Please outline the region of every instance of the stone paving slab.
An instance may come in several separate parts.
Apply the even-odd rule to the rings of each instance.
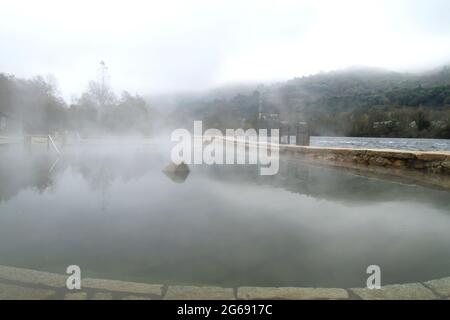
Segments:
[[[12,281],[16,281],[25,283],[38,284],[53,287],[66,287],[66,282],[67,276],[51,273],[27,269],[10,267],[4,266],[0,266],[0,278]]]
[[[438,279],[425,282],[424,284],[431,288],[439,294],[445,297],[450,297],[450,276],[446,278]]]
[[[52,290],[30,288],[13,285],[0,283],[0,300],[43,300],[49,298],[56,293]]]
[[[293,300],[316,299],[349,299],[349,294],[345,289],[333,288],[312,288],[278,287],[239,287],[237,293],[238,299],[261,300],[286,299]]]
[[[357,298],[373,300],[414,299],[422,300],[431,299],[450,299],[450,277],[428,281],[423,283],[415,283],[383,286],[380,290],[371,290],[364,288],[341,289],[337,288],[256,287],[240,287],[236,289],[207,286],[169,286],[163,297],[163,285],[152,284],[90,278],[82,279],[82,291],[67,291],[65,284],[67,275],[56,274],[12,267],[0,266],[0,300],[5,299],[23,300],[32,299],[59,299],[82,300],[88,299],[99,300],[123,299],[127,300],[156,299],[169,299],[173,300],[196,299],[208,300],[221,299],[225,300],[232,299],[293,299],[297,300],[312,299],[346,299]]]
[[[114,280],[109,280],[99,279],[87,278],[82,280],[82,288],[87,288],[104,290],[108,291],[125,292],[143,294],[148,294],[158,296],[162,296],[162,289],[163,285],[148,284],[144,283],[130,282]]]
[[[229,288],[213,287],[206,287],[184,286],[169,286],[169,287],[165,296],[164,299],[169,300],[234,300],[235,298],[233,293],[233,289]]]
[[[122,300],[151,300],[151,298],[142,296],[128,295],[129,296],[125,296]]]
[[[87,298],[87,293],[85,292],[72,292],[74,293],[69,293],[65,294],[64,299],[65,300],[86,300]]]
[[[423,300],[438,299],[438,297],[430,290],[421,284],[419,283],[409,283],[411,284],[392,285],[382,286],[382,289],[355,288],[349,289],[356,295],[365,300]]]
[[[93,294],[92,300],[111,300],[113,299],[113,295],[111,293],[103,292],[98,292]]]

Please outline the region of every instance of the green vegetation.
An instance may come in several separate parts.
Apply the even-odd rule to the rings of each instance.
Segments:
[[[450,67],[445,67],[440,70],[421,74],[404,74],[372,69],[351,69],[344,71],[325,73],[307,77],[299,78],[269,86],[260,86],[252,92],[244,88],[242,93],[230,95],[222,94],[208,98],[200,97],[188,103],[181,101],[173,115],[183,112],[183,119],[189,118],[202,119],[210,126],[220,128],[257,127],[258,107],[261,102],[262,112],[268,115],[277,115],[280,119],[292,122],[299,121],[309,121],[312,135],[394,137],[450,138]]]
[[[67,131],[76,132],[80,134],[115,133],[113,134],[132,133],[149,134],[152,128],[153,112],[142,97],[124,91],[119,99],[106,84],[99,82],[90,82],[87,90],[69,106],[60,96],[51,80],[38,77],[28,80],[19,79],[5,74],[0,74],[0,118],[2,125],[0,129],[0,134],[17,133],[44,134]]]
[[[260,111],[275,124],[280,120],[292,122],[307,121],[310,125],[312,135],[394,137],[450,138],[450,66],[439,70],[418,74],[405,74],[373,69],[351,69],[298,78],[282,83],[254,86],[226,88],[203,94],[176,96],[171,96],[171,109],[162,102],[154,102],[161,113],[156,113],[142,97],[125,92],[118,98],[102,80],[90,83],[87,90],[69,106],[60,98],[51,80],[39,77],[29,80],[19,79],[0,73],[0,121],[0,132],[17,130],[16,126],[28,133],[48,133],[65,130],[82,133],[139,133],[148,134],[157,124],[159,128],[190,126],[193,120],[204,120],[204,128],[211,127],[222,129],[259,127]]]

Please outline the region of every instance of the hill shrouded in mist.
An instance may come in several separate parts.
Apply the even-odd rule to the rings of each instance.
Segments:
[[[266,86],[256,84],[251,91],[248,86],[243,87],[241,93],[235,88],[228,94],[223,90],[216,90],[203,95],[187,96],[176,101],[176,107],[172,114],[172,118],[189,119],[203,119],[209,127],[223,128],[246,127],[256,127],[258,108],[260,104],[263,113],[279,115],[280,119],[291,122],[308,121],[313,135],[376,136],[399,137],[417,137],[450,138],[450,67],[446,66],[435,70],[421,73],[401,73],[372,68],[356,67],[299,78]]]
[[[193,120],[204,120],[204,128],[257,128],[259,111],[289,122],[308,121],[313,135],[450,138],[450,66],[420,73],[401,73],[372,68],[356,67],[298,78],[268,85],[234,85],[194,94],[176,94],[145,98],[125,92],[118,98],[107,85],[94,81],[90,82],[88,89],[69,105],[58,95],[58,91],[45,79],[39,76],[28,81],[0,73],[0,116],[3,120],[2,134],[19,130],[28,133],[51,133],[57,131],[79,132],[89,134],[124,134],[131,133],[148,134],[155,131],[183,126],[190,127]]]

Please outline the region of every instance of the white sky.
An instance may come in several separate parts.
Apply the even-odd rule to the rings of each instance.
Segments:
[[[0,71],[23,77],[52,74],[58,79],[60,91],[66,99],[85,90],[89,80],[95,79],[99,61],[104,60],[109,68],[112,86],[118,91],[126,89],[132,93],[149,94],[203,89],[233,82],[285,80],[298,76],[356,65],[363,65],[399,70],[433,67],[450,62],[450,0],[382,0],[246,1],[188,1],[133,1],[104,1],[0,0]]]

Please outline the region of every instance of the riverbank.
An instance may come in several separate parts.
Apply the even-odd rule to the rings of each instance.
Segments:
[[[417,170],[439,174],[445,174],[450,175],[450,151],[441,151],[437,152],[429,151],[414,151],[387,149],[369,149],[347,148],[303,146],[281,144],[273,144],[268,148],[277,148],[282,153],[287,153],[301,155],[311,160],[324,163],[344,163],[348,164],[406,169]],[[234,139],[226,137],[222,140],[248,145],[254,145],[258,142],[250,142],[240,139]]]
[[[339,163],[351,165],[384,167],[422,171],[428,173],[450,175],[450,152],[431,152],[409,151],[385,149],[361,149],[339,148],[310,147],[287,145],[280,145],[280,152],[289,152],[298,154],[318,162],[327,163]]]
[[[373,149],[390,149],[412,151],[450,151],[450,139],[432,139],[410,138],[385,138],[363,137],[340,137],[318,136],[310,136],[310,146],[318,147],[339,148]]]
[[[6,266],[0,266],[0,299],[5,300],[9,299],[20,300],[41,300],[45,299],[62,300],[174,300],[208,299],[229,300],[256,300],[267,299],[308,300],[312,299],[331,300],[387,300],[400,299],[435,300],[450,299],[450,277],[441,279],[414,283],[387,285],[378,290],[371,290],[364,288],[309,288],[287,287],[246,287],[228,288],[204,286],[183,286],[168,284],[152,284],[103,279],[83,278],[80,290],[71,291],[66,288],[66,282],[68,275],[59,274]]]

